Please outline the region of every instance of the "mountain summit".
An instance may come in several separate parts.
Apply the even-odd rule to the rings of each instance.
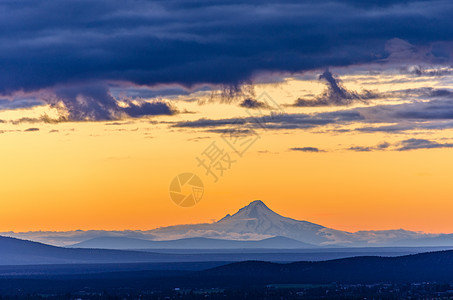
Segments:
[[[274,215],[280,216],[274,212],[270,209],[260,200],[255,200],[246,206],[242,208],[236,213],[232,216],[238,217],[253,218],[259,218],[263,217],[267,215]],[[232,217],[228,214],[225,218],[221,219],[223,220],[227,219],[228,216]]]
[[[265,204],[263,201],[259,200],[255,200],[253,201],[246,206],[241,209],[243,209],[249,207],[257,207],[255,206],[263,207],[269,210],[270,210]]]
[[[275,213],[267,207],[263,201],[259,200],[254,200],[256,201],[252,201],[251,203],[244,207],[239,210],[239,212],[242,211],[255,211],[268,212]]]

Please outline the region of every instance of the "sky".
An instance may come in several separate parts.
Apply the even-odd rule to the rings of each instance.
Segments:
[[[453,145],[453,26],[451,1],[290,1],[139,1],[3,1],[0,5],[0,36],[0,133],[1,146],[0,231],[151,229],[162,226],[215,221],[258,198],[282,215],[348,231],[403,228],[409,230],[439,233],[453,232],[451,217],[453,188],[450,182]],[[196,174],[204,184],[203,197],[195,206],[179,207],[170,198],[169,187],[175,176],[186,172]],[[205,168],[214,152],[221,153],[212,168]]]

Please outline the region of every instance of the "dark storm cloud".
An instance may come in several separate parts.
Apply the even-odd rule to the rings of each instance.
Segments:
[[[17,90],[31,90],[59,85],[93,81],[97,82],[119,80],[140,84],[177,83],[187,86],[199,83],[235,85],[248,80],[254,73],[262,71],[287,71],[291,72],[390,59],[430,60],[436,62],[451,60],[451,46],[447,41],[453,34],[453,3],[449,1],[354,1],[297,1],[293,0],[273,1],[211,1],[159,0],[155,1],[135,0],[70,0],[64,1],[42,0],[22,0],[18,1],[1,1],[0,6],[0,92],[5,93]],[[386,43],[396,37],[402,39],[390,44]],[[100,106],[108,105],[102,96]],[[410,42],[405,44],[401,40]]]

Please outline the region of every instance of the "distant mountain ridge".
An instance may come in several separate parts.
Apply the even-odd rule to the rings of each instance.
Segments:
[[[125,250],[140,249],[290,249],[313,248],[316,246],[284,237],[274,237],[257,241],[246,241],[228,240],[199,237],[165,241],[154,241],[122,237],[99,237],[75,244],[70,247],[77,248],[117,249]]]
[[[85,231],[55,232],[32,232],[18,233],[8,232],[0,234],[20,238],[42,242],[55,245],[67,246],[98,238],[121,238],[145,240],[144,244],[148,241],[165,241],[193,238],[205,238],[222,240],[255,241],[278,237],[283,237],[319,247],[352,247],[385,246],[389,247],[400,246],[422,247],[427,246],[453,246],[453,234],[430,234],[405,230],[359,231],[353,233],[329,228],[306,221],[300,221],[282,216],[271,210],[261,200],[255,200],[232,215],[228,214],[217,222],[209,223],[169,226],[146,231]],[[122,247],[128,247],[126,242]]]
[[[311,261],[350,257],[362,255],[371,255],[394,256],[431,251],[438,248],[393,248],[385,249],[371,248],[367,250],[354,248],[346,249],[324,249],[300,248],[300,242],[280,237],[272,238],[261,241],[232,241],[218,240],[224,249],[212,249],[211,239],[201,238],[186,239],[182,241],[174,241],[185,249],[176,250],[173,241],[169,241],[168,250],[163,249],[157,250],[127,250],[105,249],[93,249],[90,244],[88,248],[67,248],[47,245],[41,243],[0,236],[0,269],[5,270],[2,266],[23,265],[58,265],[67,264],[80,266],[84,264],[151,264],[192,263],[215,262],[219,264],[225,264],[229,262],[255,260],[278,262],[305,261]],[[285,243],[289,243],[288,249],[273,249],[276,244],[279,248]],[[187,245],[199,247],[205,245],[206,249],[197,249],[191,250]],[[121,242],[120,246],[131,244]],[[11,268],[6,274],[12,272],[16,274]],[[226,247],[223,243],[227,243],[231,248]],[[6,273],[0,273],[0,278]],[[214,243],[215,248],[220,246]]]
[[[292,261],[301,255],[294,255],[290,253],[278,253],[273,254],[248,252],[249,253],[225,253],[221,252],[205,253],[199,253],[195,252],[182,254],[160,251],[116,250],[117,249],[68,248],[53,246],[35,242],[8,237],[4,237],[0,236],[0,266],[11,265],[37,265],[60,264],[97,264],[140,263],[165,263],[198,262],[228,262],[255,259],[262,259],[276,261]],[[275,238],[263,242],[271,244],[282,242],[280,238]],[[291,242],[285,238],[281,238],[287,243]],[[219,241],[222,242],[238,242],[236,241]],[[189,244],[195,245],[197,244],[189,241]],[[245,245],[252,242],[244,241]],[[301,242],[293,241],[298,244]]]

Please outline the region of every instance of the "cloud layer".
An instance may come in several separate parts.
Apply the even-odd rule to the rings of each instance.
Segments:
[[[198,128],[210,130],[217,129],[227,130],[234,125],[248,123],[250,127],[277,130],[288,130],[315,129],[319,132],[345,133],[349,132],[372,133],[380,132],[385,133],[411,134],[415,132],[421,133],[434,130],[453,129],[453,93],[449,90],[443,89],[424,88],[404,91],[397,91],[388,94],[402,95],[410,94],[411,101],[399,104],[385,104],[345,109],[307,114],[301,113],[270,114],[261,116],[258,121],[252,117],[247,117],[240,119],[231,118],[219,119],[201,119],[193,121],[184,121],[173,124],[174,127]],[[447,148],[450,144],[429,143],[424,140],[408,140],[399,145],[399,151],[423,148]],[[390,147],[386,142],[375,147],[352,146],[349,150],[362,151],[383,150]],[[293,148],[292,150],[303,151],[304,148]]]
[[[449,1],[384,1],[374,2],[353,0],[345,1],[334,0],[329,2],[284,0],[280,1],[225,1],[193,1],[173,0],[169,1],[119,0],[70,0],[63,2],[48,0],[39,1],[24,0],[20,1],[3,1],[0,5],[0,22],[3,29],[0,34],[0,92],[5,93],[20,89],[31,90],[63,84],[82,82],[127,81],[139,84],[179,83],[188,86],[199,83],[239,84],[260,71],[294,72],[339,65],[347,65],[388,59],[399,60],[414,60],[449,61],[451,57],[451,45],[444,39],[453,35],[453,3]],[[396,37],[400,39],[389,44]]]

